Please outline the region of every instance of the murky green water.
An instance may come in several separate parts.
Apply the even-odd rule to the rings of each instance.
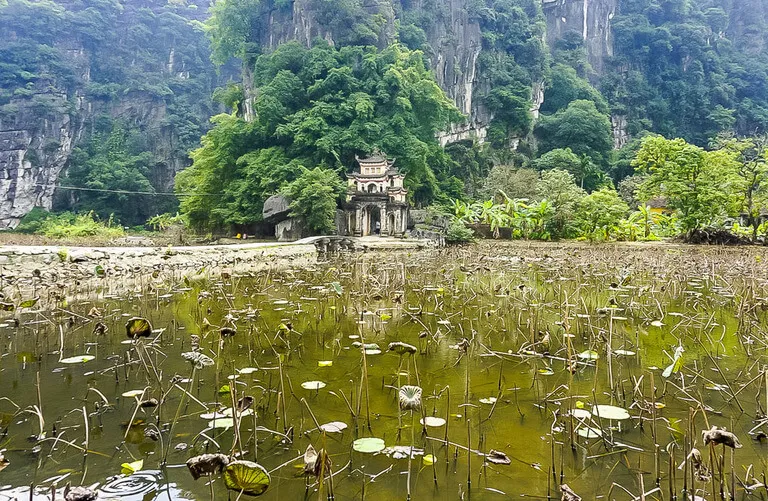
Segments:
[[[528,249],[501,246],[492,250],[356,255],[318,264],[315,268],[243,277],[234,269],[222,276],[206,271],[209,281],[169,271],[147,280],[143,294],[126,293],[108,279],[85,300],[58,305],[46,297],[34,308],[3,314],[0,368],[0,450],[10,463],[0,473],[0,497],[27,499],[33,483],[37,499],[50,499],[52,484],[61,499],[64,484],[95,486],[101,498],[149,499],[226,497],[227,492],[219,475],[194,481],[184,464],[189,457],[208,452],[239,450],[271,471],[271,485],[263,499],[296,499],[328,495],[327,483],[318,495],[315,479],[302,476],[303,453],[310,444],[331,454],[335,499],[406,499],[409,460],[352,451],[352,442],[359,437],[380,437],[389,446],[415,444],[410,480],[412,499],[496,499],[522,496],[558,499],[561,480],[585,499],[606,498],[614,482],[636,495],[656,487],[657,469],[664,498],[669,498],[669,444],[675,443],[675,466],[682,463],[689,428],[707,463],[710,459],[699,432],[712,424],[734,430],[744,447],[735,451],[736,498],[746,495],[740,483],[753,484],[765,471],[766,444],[749,436],[765,409],[766,273],[757,251],[697,251],[551,247]],[[231,428],[212,428],[209,414],[220,407],[232,407],[232,395],[221,387],[231,384],[254,399],[255,416],[241,417],[239,445]],[[448,418],[445,426],[422,428],[422,412],[403,412],[398,421],[398,385],[420,385],[424,415]],[[621,422],[569,416],[572,408],[591,409],[593,404],[608,404],[627,409],[632,418]],[[148,317],[157,333],[137,346],[126,338],[124,325],[131,316]],[[196,370],[180,353],[192,351],[192,334],[201,336],[200,350],[216,363]],[[122,393],[143,389],[161,405],[136,410],[136,401]],[[681,369],[666,379],[661,375],[679,345],[684,349]],[[696,481],[699,496],[719,498],[719,477],[715,483]],[[417,346],[418,354],[400,356],[386,348],[394,340]],[[349,426],[342,433],[320,433],[314,420],[321,424],[339,421]],[[142,470],[132,475],[121,475],[121,463],[143,460]],[[491,449],[510,459],[509,466],[484,461]],[[60,359],[85,354],[96,356],[86,363],[62,364]],[[604,436],[596,439],[578,436],[589,425]],[[319,391],[301,388],[307,380],[326,383]],[[725,453],[725,485],[730,488],[730,454]],[[364,354],[357,343],[375,343],[381,348]],[[684,470],[676,470],[675,491],[682,491]],[[235,336],[222,338],[218,328],[237,328]],[[617,486],[609,498],[632,498]],[[93,331],[97,321],[109,328],[103,336]],[[690,424],[690,409],[704,405]],[[425,464],[424,455],[434,455],[434,464]]]

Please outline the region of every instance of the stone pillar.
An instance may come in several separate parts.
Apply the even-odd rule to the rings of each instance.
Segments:
[[[381,221],[380,222],[380,231],[379,236],[382,237],[388,236],[389,228],[389,214],[386,210],[386,206],[384,206],[384,211],[379,210],[381,215],[380,217]]]
[[[355,208],[355,221],[354,236],[362,236],[364,231],[363,222],[363,217],[361,208]]]

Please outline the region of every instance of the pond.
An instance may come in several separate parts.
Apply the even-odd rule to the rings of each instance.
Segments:
[[[21,284],[4,283],[0,335],[0,499],[64,499],[66,486],[86,486],[102,499],[247,499],[269,484],[261,499],[436,499],[561,498],[561,485],[584,499],[666,499],[693,491],[702,499],[741,498],[750,493],[765,493],[768,375],[766,368],[768,281],[764,250],[667,246],[495,245],[418,252],[349,254],[302,268],[241,275],[237,270],[158,270],[128,287],[108,277],[73,294],[55,294],[45,271]],[[192,457],[219,453],[204,464],[212,471],[195,481],[185,462]],[[253,474],[248,490],[234,476]]]

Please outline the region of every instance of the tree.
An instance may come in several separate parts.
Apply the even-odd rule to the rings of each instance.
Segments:
[[[555,64],[551,71],[551,79],[546,88],[543,102],[540,109],[541,113],[551,114],[564,109],[572,102],[578,100],[586,100],[594,102],[597,109],[600,113],[606,114],[610,111],[607,102],[597,89],[591,86],[588,81],[580,77],[573,68],[560,64]]]
[[[733,137],[720,138],[717,143],[717,147],[735,155],[738,166],[738,175],[741,179],[742,190],[738,195],[740,210],[745,214],[752,229],[753,241],[757,238],[759,222],[761,213],[768,205],[768,148],[767,150],[768,137],[738,139]]]
[[[627,213],[629,208],[614,189],[608,187],[604,187],[584,197],[579,200],[575,216],[578,223],[584,235],[591,240],[597,238],[608,239],[618,223]]]
[[[549,151],[531,163],[533,167],[539,170],[545,170],[556,169],[565,170],[571,173],[582,188],[590,191],[594,189],[604,181],[605,175],[598,166],[593,163],[589,157],[585,156],[579,157],[569,148],[563,149],[560,148]]]
[[[611,125],[608,116],[599,112],[593,101],[577,100],[570,103],[567,108],[549,116],[543,116],[537,126],[535,132],[539,141],[540,151],[545,152],[560,148],[570,148],[575,155],[587,157],[598,166],[606,167],[613,144]]]
[[[642,206],[644,206],[638,198],[638,191],[648,176],[644,174],[636,174],[624,178],[618,185],[617,191],[622,199],[629,205],[631,209],[636,209]]]
[[[175,199],[163,196],[154,196],[155,189],[149,179],[152,169],[155,165],[150,153],[130,144],[136,140],[135,134],[128,134],[126,129],[116,124],[110,132],[95,134],[91,140],[84,143],[81,148],[75,148],[68,160],[68,169],[61,183],[67,186],[81,187],[86,189],[68,191],[57,199],[56,209],[65,209],[77,212],[94,212],[104,221],[113,215],[121,224],[132,226],[143,224],[150,216],[175,209]]]
[[[537,186],[537,200],[548,200],[552,206],[554,214],[549,221],[550,233],[553,238],[573,237],[575,229],[573,222],[574,215],[579,201],[586,195],[585,191],[576,185],[573,175],[566,171],[557,169],[541,172],[541,179]]]
[[[517,168],[512,165],[504,164],[498,164],[493,167],[485,180],[481,193],[484,198],[494,198],[502,192],[508,197],[514,199],[533,199],[537,193],[537,187],[539,180],[539,173],[532,169]]]
[[[258,46],[257,42],[260,31],[260,22],[263,17],[261,0],[220,0],[212,4],[211,11],[211,17],[207,20],[206,25],[211,43],[211,58],[217,65],[225,64],[230,58],[237,57],[248,63],[258,52]]]
[[[438,86],[425,66],[423,55],[395,43],[380,52],[374,47],[349,46],[338,49],[321,41],[309,49],[294,41],[280,46],[274,52],[258,57],[253,71],[257,98],[253,105],[255,120],[246,121],[236,116],[220,115],[214,119],[214,126],[202,140],[202,147],[192,153],[193,165],[178,176],[177,186],[193,193],[180,206],[196,226],[214,228],[237,224],[250,224],[261,220],[261,208],[265,198],[303,174],[299,167],[331,169],[339,174],[356,166],[355,155],[364,156],[378,149],[395,158],[398,169],[405,175],[412,202],[419,206],[445,198],[442,188],[454,196],[461,194],[462,184],[452,173],[454,163],[437,141],[436,134],[464,118]],[[215,198],[208,194],[223,194]]]
[[[660,136],[649,136],[644,139],[633,163],[638,172],[649,174],[640,189],[640,199],[646,201],[657,196],[665,197],[668,207],[677,211],[682,228],[688,235],[692,231],[713,223],[717,218],[725,215],[737,205],[737,194],[741,192],[741,184],[738,174],[738,163],[733,152],[722,150],[708,152],[681,139],[666,139]]]
[[[254,191],[249,193],[245,181],[249,178],[244,170],[251,163],[246,160],[238,160],[250,151],[250,146],[258,140],[260,131],[257,124],[245,121],[235,116],[223,114],[210,119],[214,126],[201,140],[201,147],[191,152],[192,166],[177,174],[175,181],[176,191],[187,195],[181,200],[180,211],[188,216],[191,225],[199,229],[215,230],[234,225],[247,224],[261,220],[262,193]],[[288,161],[273,150],[275,160],[281,164]],[[254,182],[260,183],[262,179],[258,175]]]
[[[461,140],[445,145],[445,152],[449,155],[451,162],[438,172],[439,166],[432,166],[437,174],[443,176],[449,175],[454,176],[463,181],[465,194],[471,197],[477,196],[487,175],[492,168],[492,164],[486,153],[486,148],[472,140]]]
[[[284,187],[280,192],[290,200],[291,216],[301,218],[310,230],[319,234],[326,234],[336,232],[335,217],[338,201],[344,192],[345,187],[337,173],[329,169],[317,168],[310,170],[302,167],[302,171],[297,179]]]

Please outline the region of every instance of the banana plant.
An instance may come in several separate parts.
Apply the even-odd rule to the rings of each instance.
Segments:
[[[478,208],[476,203],[470,204],[458,199],[453,201],[452,207],[453,215],[459,220],[468,224],[473,224],[477,222],[479,217]]]
[[[530,222],[530,230],[526,236],[527,238],[545,240],[549,240],[551,235],[547,228],[548,223],[555,213],[554,206],[548,200],[544,199],[537,204],[528,207],[527,212],[528,218]]]

